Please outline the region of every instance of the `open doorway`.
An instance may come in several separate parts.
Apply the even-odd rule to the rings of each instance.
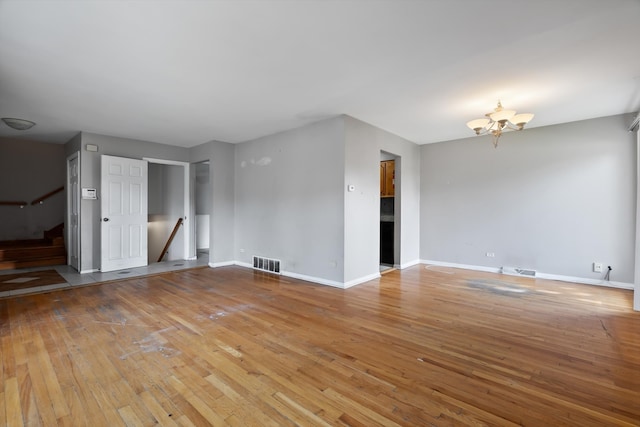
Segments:
[[[381,151],[380,156],[380,240],[379,245],[380,253],[379,264],[381,273],[385,273],[394,269],[397,263],[398,253],[398,245],[396,237],[397,222],[396,211],[396,197],[398,190],[396,177],[399,171],[399,159],[393,154]]]
[[[189,189],[189,181],[190,167],[189,163],[159,159],[144,158],[149,162],[148,171],[148,259],[149,264],[161,261],[187,260],[192,258],[193,239],[191,235],[192,221],[190,216],[191,208],[191,197]],[[170,246],[165,250],[166,243],[175,229],[175,234]]]
[[[184,179],[182,167],[175,165],[149,163],[148,174],[149,178],[148,209],[148,263],[150,264],[161,261],[171,261],[184,259],[184,245],[185,233],[181,224],[185,217],[183,198]],[[166,252],[162,253],[169,238],[173,234],[174,227],[176,231],[172,241]]]

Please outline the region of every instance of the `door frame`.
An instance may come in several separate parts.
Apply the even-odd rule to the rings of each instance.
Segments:
[[[66,186],[67,194],[66,225],[66,243],[68,248],[73,247],[72,245],[74,241],[76,242],[77,256],[77,266],[73,267],[79,272],[81,272],[81,258],[82,254],[81,247],[81,221],[82,217],[81,212],[82,209],[81,204],[81,160],[80,151],[76,151],[66,158],[67,166]],[[70,169],[71,161],[77,158],[77,165],[78,183],[77,190],[74,195],[71,191],[70,178]],[[71,210],[73,197],[76,199],[78,209],[77,228],[76,233],[73,233],[71,227]],[[67,251],[67,265],[73,266],[71,262],[71,255],[70,251]]]
[[[401,178],[402,164],[402,156],[390,151],[383,149],[379,149],[379,163],[384,156],[390,159],[388,160],[394,160],[395,179],[394,188],[394,259],[393,268],[400,269],[402,265],[402,241],[401,237],[402,227],[402,209],[401,205],[402,195],[402,182]],[[378,229],[378,248],[381,244],[381,237]],[[380,209],[380,204],[378,204],[378,212]],[[381,263],[379,259],[377,263]]]
[[[634,296],[633,309],[636,311],[640,311],[640,130],[636,129],[636,205],[636,222],[635,220],[636,227],[635,248],[634,289]]]
[[[143,157],[148,163],[179,166],[183,167],[183,186],[183,197],[184,215],[183,219],[184,235],[183,260],[190,260],[195,259],[195,243],[192,236],[192,232],[194,219],[191,214],[190,174],[190,163],[186,162],[161,159]],[[192,245],[194,250],[192,251]]]

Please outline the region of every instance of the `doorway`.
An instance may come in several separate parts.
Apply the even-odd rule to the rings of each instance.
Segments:
[[[157,262],[184,259],[184,243],[185,237],[182,222],[185,216],[183,200],[184,177],[182,167],[175,165],[149,163],[149,188],[148,211],[148,264]],[[167,251],[163,253],[169,237],[173,235],[171,245],[167,247]]]
[[[190,179],[190,163],[150,158],[144,158],[149,164],[150,173],[149,186],[149,222],[148,226],[149,244],[149,263],[157,262],[170,234],[176,226],[178,219],[182,218],[182,224],[177,227],[175,237],[167,253],[162,257],[163,261],[195,259],[195,247],[192,235],[193,223],[191,202]]]
[[[396,155],[382,151],[380,153],[380,229],[379,252],[379,260],[380,272],[383,273],[393,270],[398,263],[398,259],[399,249],[397,239],[397,212],[396,203],[399,192],[399,181],[397,178],[399,175],[399,159]]]

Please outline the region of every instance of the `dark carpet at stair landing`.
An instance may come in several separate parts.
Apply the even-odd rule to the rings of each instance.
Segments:
[[[50,285],[66,283],[66,280],[54,270],[44,270],[42,271],[37,271],[13,274],[0,275],[0,292]]]

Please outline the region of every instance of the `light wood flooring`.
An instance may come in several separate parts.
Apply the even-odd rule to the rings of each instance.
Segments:
[[[195,426],[218,425],[245,426],[419,426],[481,425],[502,426],[640,426],[640,313],[632,311],[632,291],[418,265],[384,275],[381,279],[343,290],[260,273],[239,267],[203,268],[0,300],[0,426]]]

